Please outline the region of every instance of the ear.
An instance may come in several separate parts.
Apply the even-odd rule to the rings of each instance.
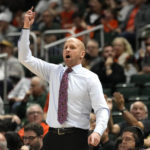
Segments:
[[[83,59],[85,55],[86,52],[85,51],[81,51],[81,53],[80,58]]]

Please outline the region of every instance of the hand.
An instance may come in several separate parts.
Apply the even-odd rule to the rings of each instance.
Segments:
[[[20,119],[17,115],[13,115],[12,120],[12,122],[16,122],[18,125],[21,124],[21,120]]]
[[[23,145],[20,150],[29,150],[31,148],[27,145]]]
[[[143,58],[145,55],[145,50],[141,49],[139,51],[139,56]]]
[[[112,57],[108,57],[106,61],[105,62],[106,67],[109,66],[110,67],[113,63],[113,58]]]
[[[98,133],[94,132],[91,134],[90,135],[88,138],[88,144],[93,146],[97,146],[100,142],[101,137]]]
[[[24,26],[22,27],[26,28],[30,28],[34,21],[35,17],[35,12],[33,12],[33,7],[25,13],[24,18]]]
[[[114,96],[114,100],[116,104],[118,109],[121,110],[125,109],[124,108],[124,98],[122,94],[118,92],[116,92],[112,95]]]
[[[146,73],[150,73],[150,67],[148,66],[144,66],[142,69],[143,72]]]

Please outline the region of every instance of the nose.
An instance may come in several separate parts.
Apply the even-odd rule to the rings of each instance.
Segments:
[[[25,139],[24,142],[25,145],[29,145],[29,139]]]

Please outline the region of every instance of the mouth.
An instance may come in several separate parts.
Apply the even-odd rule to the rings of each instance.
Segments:
[[[70,55],[66,55],[67,60],[69,57],[70,59]]]

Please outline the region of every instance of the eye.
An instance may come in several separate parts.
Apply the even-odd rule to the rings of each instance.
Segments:
[[[71,44],[70,49],[76,49],[76,48],[73,44],[72,46]]]

